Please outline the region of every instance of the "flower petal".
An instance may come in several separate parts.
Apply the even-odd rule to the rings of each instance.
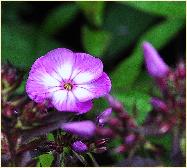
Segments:
[[[41,102],[47,98],[49,98],[51,93],[60,89],[59,85],[60,85],[59,81],[54,78],[44,71],[33,71],[31,70],[32,74],[31,72],[27,81],[26,87],[26,91],[31,99],[36,101],[37,102]]]
[[[75,53],[76,57],[76,62],[75,60],[74,69],[71,78],[76,84],[80,84],[89,82],[94,80],[98,78],[102,75],[103,69],[103,65],[100,59],[94,57],[88,54],[84,53]]]
[[[46,57],[46,69],[48,69],[48,68],[52,70],[52,72],[56,73],[56,75],[65,80],[69,79],[72,73],[73,68],[75,61],[75,57],[76,57],[74,53],[70,50],[63,48],[58,48],[49,52],[45,55]]]
[[[32,66],[26,86],[26,91],[31,99],[36,101],[37,102],[41,102],[47,98],[51,98],[51,93],[53,92],[61,89],[60,85],[63,79],[69,79],[70,76],[72,72],[72,68],[75,60],[75,57],[72,51],[69,50],[64,48],[59,48],[49,52],[45,55],[37,59]]]
[[[80,114],[84,113],[88,111],[92,108],[92,103],[91,101],[81,102],[78,101],[71,91],[63,90],[61,90],[57,92],[54,92],[52,100],[52,103],[55,107],[57,109],[60,111],[67,111],[76,112]]]
[[[91,121],[79,121],[77,122],[71,122],[63,124],[61,127],[63,130],[79,136],[88,138],[94,135],[96,128],[95,124]]]
[[[82,102],[90,100],[94,98],[97,98],[105,95],[110,92],[111,86],[111,82],[109,78],[106,73],[103,72],[102,76],[96,80],[90,83],[77,85],[77,87],[74,87],[76,88],[72,90],[74,94],[80,102]]]

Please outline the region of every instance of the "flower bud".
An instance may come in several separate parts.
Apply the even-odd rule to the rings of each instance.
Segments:
[[[81,137],[89,138],[93,136],[95,133],[96,128],[95,124],[91,121],[81,121],[79,122],[71,122],[63,124],[62,125],[61,127],[63,130],[73,134],[77,135]]]
[[[178,65],[175,73],[176,73],[176,76],[182,79],[184,79],[186,76],[186,70],[184,62],[180,62]]]
[[[96,140],[95,145],[97,147],[105,146],[108,140],[108,139],[105,138],[103,139]]]
[[[96,133],[97,135],[105,138],[108,137],[110,138],[114,136],[114,135],[113,131],[109,128],[100,128],[102,127],[96,129]]]
[[[107,147],[106,146],[102,146],[104,147],[96,148],[92,151],[95,153],[102,153],[106,151],[107,151]]]
[[[75,152],[82,153],[86,152],[88,149],[87,145],[81,141],[76,141],[72,144],[72,148]]]
[[[160,56],[154,47],[148,42],[144,42],[143,45],[142,44],[144,54],[145,62],[147,69],[150,75],[156,78],[161,78],[167,76],[168,72],[169,72],[169,68],[164,61]]]
[[[166,105],[168,104],[164,104],[166,103],[161,100],[157,98],[152,98],[151,101],[151,103],[156,110],[161,111],[167,113],[169,110],[168,106]]]
[[[123,144],[114,149],[114,152],[117,153],[123,153],[127,151],[127,147]]]
[[[105,122],[106,123],[112,112],[112,108],[108,108],[100,114],[97,118],[97,122],[99,126],[104,126]]]
[[[117,118],[111,118],[108,122],[109,126],[112,127],[120,127],[122,125],[119,119]]]
[[[136,135],[134,134],[131,134],[127,135],[124,139],[124,143],[128,145],[130,145],[134,143],[136,139]]]
[[[6,94],[10,93],[11,92],[17,88],[18,88],[18,87],[22,81],[23,77],[23,72],[21,70],[17,69],[14,67],[9,63],[7,64],[3,64],[1,68],[2,82],[2,91],[3,95]]]
[[[14,107],[11,103],[6,103],[3,107],[3,109],[2,113],[5,117],[10,118],[17,114],[17,112],[15,106]]]
[[[159,132],[162,134],[164,134],[168,132],[171,128],[171,124],[167,123],[163,123],[163,125],[162,123],[159,129]]]
[[[105,96],[105,97],[109,103],[110,105],[114,110],[114,111],[119,112],[123,112],[123,107],[122,103],[121,103],[115,99],[115,98],[108,94],[108,95]]]

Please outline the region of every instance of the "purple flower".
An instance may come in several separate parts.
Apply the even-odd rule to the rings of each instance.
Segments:
[[[143,47],[144,55],[146,66],[148,71],[151,76],[161,78],[159,77],[164,77],[168,74],[169,70],[169,68],[165,63],[156,50],[150,43],[146,42],[144,42],[142,46]]]
[[[71,122],[63,124],[61,127],[64,131],[77,135],[81,137],[85,137],[88,138],[92,137],[95,133],[96,128],[95,124],[91,121],[80,121],[76,122]]]
[[[103,126],[106,122],[110,116],[112,112],[112,108],[108,108],[104,111],[97,117],[97,121],[99,125]]]
[[[72,145],[72,149],[77,152],[80,153],[86,152],[88,149],[87,145],[85,144],[81,141],[75,141]]]
[[[100,97],[108,94],[111,88],[111,82],[107,74],[103,72],[103,65],[100,59],[94,57],[88,54],[84,53],[74,53],[68,49],[62,48],[52,50],[45,55],[37,59],[32,66],[27,82],[26,87],[26,91],[31,99],[37,102],[42,102],[45,100],[50,100],[53,105],[57,110],[62,111],[69,111],[83,113],[89,111],[92,107],[92,99]]]

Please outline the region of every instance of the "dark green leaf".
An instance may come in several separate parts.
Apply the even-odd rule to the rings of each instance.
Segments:
[[[85,16],[90,23],[90,24],[94,24],[96,26],[100,26],[102,25],[104,13],[105,3],[104,1],[90,2],[86,2],[81,1],[77,2],[78,5],[85,15]]]
[[[155,137],[147,137],[147,138],[151,143],[156,144],[162,145],[165,149],[170,151],[171,149],[172,143],[171,145],[172,139],[172,138],[170,134],[168,134],[166,135],[157,137],[153,136]]]
[[[186,8],[185,2],[163,2],[165,1],[160,2],[156,1],[154,2],[150,1],[150,2],[145,1],[147,2],[141,1],[143,2],[137,1],[130,1],[128,2],[123,2],[121,3],[127,4],[143,11],[159,15],[163,16],[172,17],[180,17],[185,18],[185,14]]]
[[[34,49],[36,33],[35,28],[33,27],[28,26],[20,24],[16,25],[14,24],[10,24],[8,25],[3,25],[2,28],[2,59],[3,61],[8,60],[15,65],[19,67],[27,68],[30,67],[37,57],[36,56],[36,52]]]
[[[110,33],[106,31],[98,30],[92,30],[87,27],[83,27],[82,33],[83,43],[84,48],[86,51],[87,52],[93,55],[100,57],[104,54],[109,45],[110,41]]]
[[[108,7],[106,13],[105,20],[103,25],[103,29],[108,31],[111,32],[112,36],[111,42],[105,55],[106,60],[110,59],[115,58],[119,52],[123,51],[129,47],[129,45],[133,43],[146,29],[149,26],[155,21],[156,17],[146,14],[126,5],[114,4],[110,4],[109,2]]]
[[[50,12],[45,21],[43,27],[43,31],[48,34],[52,34],[54,33],[61,28],[63,28],[69,24],[75,17],[78,11],[77,5],[73,3],[71,4],[67,4],[65,5],[63,4],[59,6],[52,11]]]
[[[36,55],[39,57],[47,53],[48,52],[53,49],[62,47],[62,44],[61,44],[50,36],[46,36],[46,34],[42,33],[39,35],[38,36],[36,43],[37,43],[36,46]]]

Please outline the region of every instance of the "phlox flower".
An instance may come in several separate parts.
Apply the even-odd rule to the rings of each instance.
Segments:
[[[100,97],[108,94],[111,88],[111,82],[109,78],[105,72],[103,72],[103,65],[100,59],[94,57],[88,54],[84,53],[75,53],[70,50],[63,48],[59,48],[53,50],[49,52],[45,55],[37,59],[32,66],[29,75],[26,86],[26,91],[29,97],[33,100],[38,103],[43,102],[46,100],[50,100],[51,104],[59,111],[69,111],[73,112],[84,113],[88,111],[92,108],[92,99]]]

